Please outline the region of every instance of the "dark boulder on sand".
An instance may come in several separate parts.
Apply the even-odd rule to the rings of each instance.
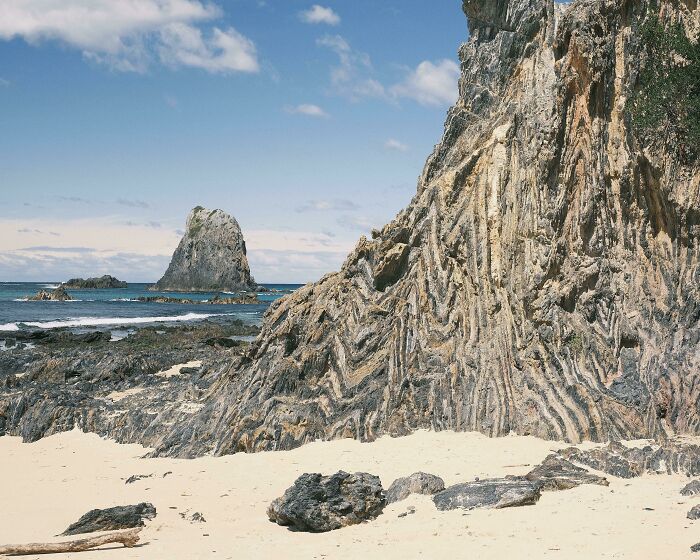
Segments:
[[[68,536],[103,531],[108,531],[144,527],[144,520],[150,520],[156,517],[156,509],[151,503],[141,503],[136,505],[120,506],[104,509],[95,509],[90,511],[84,515],[76,522],[70,525],[61,535]]]

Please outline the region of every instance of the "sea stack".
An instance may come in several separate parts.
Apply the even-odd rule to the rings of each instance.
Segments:
[[[247,258],[245,241],[238,222],[233,217],[221,210],[209,210],[197,205],[191,212],[187,220],[186,232],[174,254],[165,274],[154,287],[155,290],[180,292],[247,291],[255,290],[257,286],[251,275]]]
[[[458,100],[448,113],[444,136],[428,160],[411,204],[371,239],[362,239],[339,271],[284,298],[266,314],[255,352],[212,391],[208,406],[174,430],[159,452],[174,455],[288,449],[311,441],[351,437],[363,440],[407,434],[417,429],[479,431],[492,437],[514,433],[567,441],[665,437],[670,434],[700,434],[700,324],[700,205],[698,196],[700,160],[686,156],[679,141],[657,142],[658,136],[638,133],[631,100],[639,93],[639,68],[658,63],[648,57],[641,26],[659,16],[695,34],[698,12],[690,3],[586,1],[564,4],[547,0],[464,0],[471,37],[459,50],[462,71]]]

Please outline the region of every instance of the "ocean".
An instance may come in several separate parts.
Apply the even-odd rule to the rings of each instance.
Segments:
[[[0,282],[0,331],[15,331],[23,328],[40,329],[69,328],[78,331],[118,328],[126,329],[149,325],[196,321],[207,319],[240,319],[249,324],[259,324],[270,302],[298,289],[301,285],[279,284],[264,284],[266,288],[277,290],[276,292],[258,294],[259,304],[233,305],[214,305],[147,303],[136,301],[140,297],[165,296],[204,301],[220,293],[224,297],[230,294],[220,292],[208,293],[169,293],[148,291],[149,284],[131,284],[124,289],[84,290],[66,290],[75,300],[65,302],[43,301],[26,301],[27,297],[32,296],[42,289],[49,290],[58,286],[59,282],[22,283]]]

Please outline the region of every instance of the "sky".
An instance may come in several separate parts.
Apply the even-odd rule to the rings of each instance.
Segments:
[[[0,13],[0,281],[59,281],[71,277],[111,274],[131,282],[153,282],[162,275],[178,243],[189,211],[197,205],[222,209],[236,217],[244,231],[252,273],[260,283],[306,283],[339,268],[360,237],[390,221],[412,198],[424,162],[441,136],[446,111],[456,99],[459,71],[457,50],[468,34],[460,0],[329,0],[318,3],[295,0],[1,0]]]

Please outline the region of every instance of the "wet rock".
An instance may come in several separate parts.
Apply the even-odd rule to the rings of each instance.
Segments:
[[[70,525],[62,534],[64,536],[82,534],[103,531],[108,531],[135,528],[144,526],[144,521],[154,519],[157,513],[155,507],[149,503],[141,503],[137,505],[120,506],[104,509],[95,509],[90,511],[81,517],[77,522]]]
[[[692,520],[696,520],[700,519],[700,504],[695,506],[688,512],[687,517],[688,519]]]
[[[691,496],[695,495],[700,494],[700,480],[695,480],[686,485],[681,491],[682,496]]]
[[[28,301],[70,301],[74,299],[68,294],[63,286],[59,286],[59,287],[51,291],[44,290],[40,290],[35,296],[28,297]]]
[[[443,479],[434,475],[421,472],[417,472],[407,477],[400,478],[394,481],[386,492],[387,505],[393,503],[406,499],[411,494],[433,495],[445,489],[445,485]]]
[[[351,474],[341,471],[331,476],[324,476],[320,474],[304,474],[279,498],[272,502],[267,511],[270,520],[280,525],[289,527],[294,530],[310,532],[326,532],[373,519],[380,515],[386,505],[386,497],[379,478],[373,475],[365,473]]]
[[[525,477],[528,480],[541,485],[542,490],[567,490],[583,484],[595,484],[608,486],[609,482],[603,477],[598,476],[589,472],[585,469],[579,467],[557,455],[550,455],[539,465],[530,471]]]
[[[439,510],[489,508],[496,509],[529,505],[533,505],[539,500],[541,493],[540,485],[522,478],[511,478],[507,479],[490,479],[454,485],[435,495],[433,501]]]

